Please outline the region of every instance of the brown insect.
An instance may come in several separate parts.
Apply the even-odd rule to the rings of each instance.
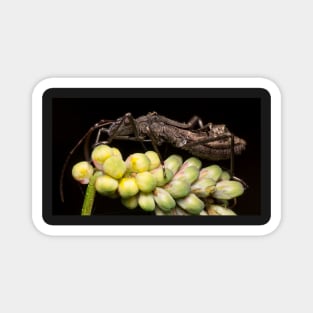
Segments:
[[[203,124],[202,120],[197,116],[192,117],[187,123],[178,122],[161,115],[156,112],[151,112],[135,119],[130,112],[115,120],[102,120],[91,127],[70,152],[63,166],[60,182],[60,192],[62,201],[64,201],[63,190],[63,181],[65,170],[72,155],[79,146],[84,142],[84,150],[86,161],[90,158],[89,148],[91,135],[97,130],[96,140],[92,147],[102,144],[109,144],[114,140],[123,140],[136,141],[140,142],[146,151],[145,142],[150,142],[160,158],[163,165],[163,159],[159,151],[158,147],[164,143],[168,143],[180,149],[188,151],[191,154],[200,158],[208,160],[221,160],[230,159],[230,173],[233,178],[234,170],[234,155],[240,154],[246,148],[246,141],[236,136],[228,130],[225,124],[215,124],[211,123]]]

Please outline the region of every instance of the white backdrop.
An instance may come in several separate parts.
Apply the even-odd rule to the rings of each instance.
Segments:
[[[310,182],[312,173],[311,164],[311,124],[312,54],[312,6],[310,1],[214,1],[158,1],[153,4],[148,1],[40,1],[0,1],[0,64],[1,96],[0,116],[1,138],[1,215],[0,219],[1,249],[0,266],[1,312],[126,312],[130,311],[143,312],[177,311],[182,312],[227,312],[231,311],[258,312],[299,309],[308,312],[312,309],[310,284],[312,277],[311,229],[312,207]],[[266,237],[218,238],[115,238],[95,237],[55,238],[42,235],[33,227],[31,219],[31,92],[36,83],[45,77],[58,76],[258,76],[270,78],[279,85],[283,98],[283,220],[277,231]]]

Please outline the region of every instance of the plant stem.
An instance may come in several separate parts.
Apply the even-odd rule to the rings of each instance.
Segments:
[[[91,214],[95,197],[96,191],[95,186],[95,182],[98,175],[97,172],[90,178],[90,180],[86,190],[85,196],[81,213],[81,216],[91,216]]]

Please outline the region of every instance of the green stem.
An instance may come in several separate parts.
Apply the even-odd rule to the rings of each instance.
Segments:
[[[90,178],[86,191],[82,209],[81,214],[81,216],[91,216],[91,214],[95,197],[96,191],[95,186],[95,182],[98,175],[97,172]]]

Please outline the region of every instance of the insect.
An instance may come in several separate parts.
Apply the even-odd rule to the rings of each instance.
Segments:
[[[89,148],[91,135],[97,130],[96,140],[92,147],[102,144],[109,144],[114,140],[127,140],[140,142],[146,151],[145,143],[150,142],[160,158],[163,165],[163,159],[158,147],[164,143],[168,143],[177,148],[184,150],[197,157],[208,160],[221,160],[230,159],[230,173],[233,178],[234,170],[234,155],[242,153],[246,146],[246,141],[232,134],[224,124],[216,124],[210,123],[204,124],[201,118],[194,116],[186,123],[179,122],[158,114],[157,112],[151,112],[146,115],[134,118],[131,113],[127,113],[123,116],[115,120],[101,120],[90,128],[87,132],[70,152],[63,166],[60,182],[60,190],[61,200],[64,201],[63,188],[63,181],[65,170],[72,155],[79,146],[84,143],[84,152],[86,161],[90,158]]]

